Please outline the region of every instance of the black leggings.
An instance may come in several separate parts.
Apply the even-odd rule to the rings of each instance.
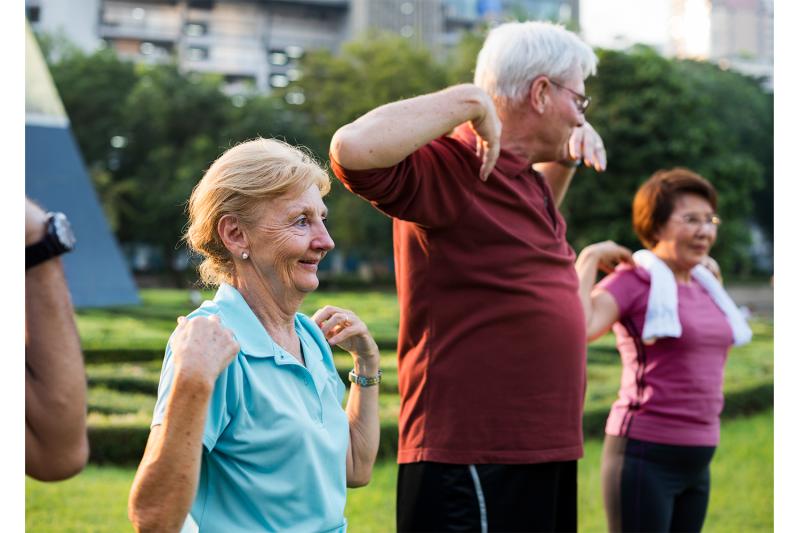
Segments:
[[[603,492],[609,532],[699,532],[702,528],[709,499],[710,485],[710,474],[709,465],[716,447],[666,445],[607,435],[604,442],[602,473]]]

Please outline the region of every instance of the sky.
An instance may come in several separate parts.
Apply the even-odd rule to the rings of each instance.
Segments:
[[[686,54],[695,57],[707,57],[710,39],[709,15],[705,0],[687,0],[685,17],[673,17],[671,0],[581,0],[580,5],[581,29],[585,40],[594,46],[609,48],[625,47],[638,42],[653,45],[663,51],[671,36],[684,38],[686,48]]]

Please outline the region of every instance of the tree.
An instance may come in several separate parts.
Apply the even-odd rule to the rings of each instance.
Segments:
[[[320,157],[327,160],[329,141],[336,130],[371,110],[386,103],[434,91],[447,86],[447,72],[444,66],[436,62],[428,50],[415,47],[406,39],[395,35],[373,33],[362,39],[344,45],[340,54],[335,55],[325,49],[308,53],[300,62],[304,78],[287,88],[285,92],[302,91],[306,101],[297,108],[305,116],[321,150]],[[340,251],[370,259],[390,257],[392,252],[391,220],[349,192],[335,179],[332,191],[326,201],[329,205],[332,234]]]
[[[587,118],[603,136],[608,151],[609,165],[605,174],[579,169],[563,207],[569,226],[569,238],[577,250],[592,242],[610,238],[632,247],[641,247],[631,230],[630,211],[633,196],[639,185],[656,170],[678,166],[688,167],[710,180],[719,192],[719,211],[724,220],[714,252],[725,272],[747,272],[750,267],[748,222],[754,211],[753,195],[763,187],[765,176],[764,154],[771,151],[771,119],[764,110],[771,109],[771,96],[763,92],[749,79],[738,74],[721,71],[711,64],[665,59],[648,47],[638,46],[627,52],[600,50],[598,75],[587,82],[587,91],[594,99]]]
[[[120,223],[119,215],[124,195],[131,191],[132,183],[114,179],[109,167],[113,162],[114,149],[111,143],[113,138],[122,134],[124,104],[137,79],[133,63],[119,60],[113,51],[105,48],[89,56],[65,41],[42,36],[44,55],[51,61],[58,60],[48,65],[71,123],[72,129],[112,229],[116,230]]]
[[[475,67],[478,54],[486,38],[487,28],[477,31],[463,32],[457,46],[450,51],[448,59],[448,84],[453,85],[463,83],[472,83],[474,79]]]
[[[232,109],[228,123],[222,133],[222,139],[230,144],[257,137],[266,137],[278,138],[292,145],[306,147],[318,158],[323,158],[327,153],[327,145],[313,134],[309,115],[300,112],[295,108],[287,103],[280,95],[253,95],[249,97],[234,97],[237,103]]]
[[[310,51],[300,62],[303,78],[270,95],[226,96],[220,77],[182,73],[174,64],[147,66],[122,61],[109,49],[86,55],[62,39],[42,37],[43,47],[75,134],[110,221],[121,241],[147,242],[161,247],[168,261],[176,249],[185,221],[184,205],[192,188],[212,161],[233,144],[258,136],[275,137],[309,148],[322,162],[327,160],[330,139],[336,129],[380,105],[472,80],[477,53],[484,41],[484,32],[469,33],[441,64],[429,52],[396,35],[374,34],[344,45],[338,55],[325,50]],[[625,51],[599,50],[598,75],[587,80],[587,92],[594,100],[587,117],[604,138],[609,157],[609,169],[603,174],[580,168],[562,209],[569,223],[568,238],[577,250],[596,240],[611,238],[632,247],[639,247],[630,225],[630,205],[637,187],[657,169],[686,165],[712,181],[719,191],[720,213],[724,221],[714,253],[726,272],[748,273],[749,222],[757,220],[771,237],[773,99],[756,80],[701,62],[666,59],[643,45]],[[330,208],[331,230],[340,251],[367,259],[383,259],[392,256],[391,221],[333,180],[333,190],[326,200]]]
[[[229,122],[232,105],[229,98],[221,90],[221,77],[193,74],[183,75],[174,64],[153,66],[138,65],[138,80],[123,104],[121,131],[126,143],[118,149],[116,168],[112,169],[117,179],[135,182],[135,189],[127,195],[128,201],[120,214],[122,222],[117,233],[121,241],[147,242],[159,246],[166,261],[172,260],[185,223],[184,206],[194,186],[208,167],[224,148],[225,143],[220,135]]]

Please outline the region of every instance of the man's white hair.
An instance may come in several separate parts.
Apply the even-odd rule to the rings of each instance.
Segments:
[[[478,55],[474,79],[474,83],[488,93],[496,103],[503,105],[516,104],[526,99],[532,82],[535,78],[544,75],[562,83],[577,68],[585,80],[596,72],[597,56],[588,44],[562,26],[546,22],[528,21],[504,23],[490,31]]]

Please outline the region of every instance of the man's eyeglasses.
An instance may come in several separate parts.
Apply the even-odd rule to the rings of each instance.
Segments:
[[[715,229],[718,228],[722,221],[718,215],[709,215],[704,217],[696,214],[686,214],[679,217],[679,220],[685,224],[696,230],[702,227],[709,225]]]
[[[581,94],[567,87],[552,80],[549,80],[552,84],[571,93],[575,98],[576,104],[581,113],[585,113],[589,106],[591,102],[591,97]]]

